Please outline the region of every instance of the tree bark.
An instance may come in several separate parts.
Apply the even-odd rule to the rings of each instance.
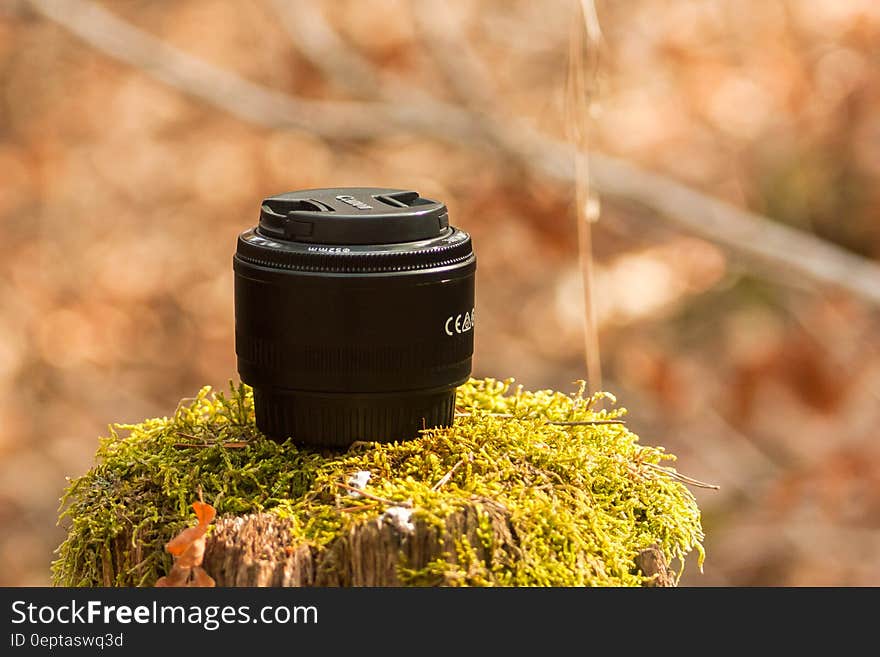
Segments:
[[[448,516],[441,527],[417,520],[410,526],[379,517],[355,526],[322,549],[303,544],[295,546],[290,538],[291,521],[268,514],[257,514],[218,520],[208,542],[203,565],[219,586],[267,586],[290,587],[326,586],[400,586],[406,583],[441,585],[453,583],[443,574],[430,574],[413,583],[401,580],[401,568],[419,570],[441,557],[451,563],[456,561],[456,541],[466,536],[479,559],[488,564],[515,560],[519,553],[516,537],[504,508],[493,504],[474,503]],[[675,578],[659,548],[650,548],[637,555],[636,566],[643,574],[654,577],[648,586],[675,586]],[[477,536],[480,513],[488,513],[494,536],[491,550],[486,548]]]

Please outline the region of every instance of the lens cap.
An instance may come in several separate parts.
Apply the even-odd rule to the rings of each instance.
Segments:
[[[448,226],[448,211],[443,203],[421,197],[417,191],[379,188],[332,188],[299,191],[277,195],[264,199],[261,206],[259,232],[266,236],[293,241],[337,245],[386,244],[424,240],[439,236]]]

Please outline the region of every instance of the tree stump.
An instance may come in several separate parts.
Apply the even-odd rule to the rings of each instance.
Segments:
[[[256,514],[220,520],[208,542],[203,566],[215,579],[218,586],[253,587],[372,586],[402,586],[398,565],[401,561],[416,571],[424,569],[428,564],[455,552],[454,537],[467,537],[472,544],[478,544],[479,513],[487,508],[473,506],[447,516],[444,533],[423,522],[417,522],[410,528],[378,518],[355,526],[325,549],[318,551],[306,544],[292,547],[291,522],[270,514]],[[675,587],[675,575],[669,568],[662,552],[656,546],[640,551],[635,560],[637,570],[648,578],[644,586]],[[513,560],[517,557],[518,549],[514,531],[504,510],[496,507],[491,513],[493,532]],[[441,585],[456,584],[441,573],[430,580],[418,582],[424,585]],[[478,555],[487,565],[492,556],[483,548]]]
[[[96,466],[69,486],[61,519],[71,525],[52,568],[56,584],[83,586],[151,586],[170,571],[172,558],[164,549],[169,540],[194,523],[190,503],[202,496],[219,514],[208,534],[198,533],[206,541],[202,568],[221,586],[497,586],[673,586],[677,579],[669,564],[696,549],[702,557],[700,511],[678,474],[660,461],[671,458],[660,449],[640,444],[620,419],[621,413],[594,410],[599,396],[510,390],[509,382],[471,381],[458,390],[456,424],[451,428],[425,430],[420,438],[402,443],[360,443],[343,452],[317,451],[266,439],[254,427],[252,391],[240,385],[227,396],[205,390],[170,417],[117,427],[99,444]]]

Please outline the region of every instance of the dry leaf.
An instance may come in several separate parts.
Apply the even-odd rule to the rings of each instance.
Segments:
[[[215,582],[201,566],[203,560],[206,544],[205,536],[210,524],[216,516],[216,511],[213,506],[202,501],[197,501],[192,504],[198,520],[198,525],[183,530],[166,544],[165,549],[174,556],[174,563],[170,572],[156,582],[155,587],[215,587]]]

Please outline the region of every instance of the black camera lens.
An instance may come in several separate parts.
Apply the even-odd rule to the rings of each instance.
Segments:
[[[334,188],[292,192],[264,199],[258,226],[239,235],[234,261],[236,348],[240,378],[253,387],[257,427],[270,438],[340,448],[358,440],[389,441],[416,438],[422,428],[450,426],[454,417],[455,388],[469,378],[473,351],[475,258],[469,234],[449,225],[447,206],[412,191],[374,188]]]

